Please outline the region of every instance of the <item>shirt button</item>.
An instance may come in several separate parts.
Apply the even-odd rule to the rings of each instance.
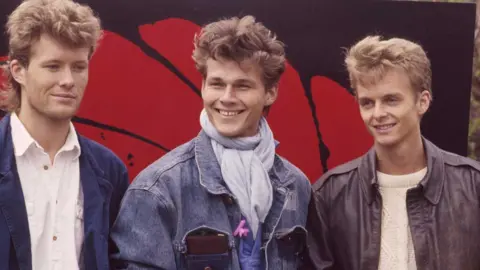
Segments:
[[[57,236],[53,236],[53,241],[56,241],[57,240]]]
[[[50,168],[46,165],[43,166],[44,170],[48,170]]]

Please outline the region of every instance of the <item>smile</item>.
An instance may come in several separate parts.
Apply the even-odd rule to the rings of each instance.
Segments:
[[[231,111],[227,111],[223,110],[215,109],[217,112],[224,116],[235,116],[243,112],[243,110]]]
[[[71,99],[75,99],[76,97],[74,95],[64,94],[53,94],[52,96],[59,98]]]
[[[377,130],[382,132],[387,131],[392,128],[397,124],[395,123],[393,124],[388,124],[378,125],[374,125],[374,128]]]

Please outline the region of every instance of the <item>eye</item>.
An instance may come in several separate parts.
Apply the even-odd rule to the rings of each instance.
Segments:
[[[50,71],[54,72],[59,70],[60,68],[61,67],[57,64],[51,64],[44,66]]]
[[[213,88],[220,88],[224,87],[224,84],[220,82],[210,82],[208,85]]]
[[[242,89],[246,90],[251,88],[250,85],[245,84],[241,84],[238,86],[241,90]]]
[[[360,106],[365,109],[367,109],[373,107],[373,101],[371,100],[360,100]]]
[[[87,69],[87,66],[85,65],[74,65],[73,68],[74,71],[77,72],[81,72]]]
[[[398,98],[394,97],[387,97],[385,100],[386,103],[390,105],[394,105],[398,103],[397,102],[400,100]]]

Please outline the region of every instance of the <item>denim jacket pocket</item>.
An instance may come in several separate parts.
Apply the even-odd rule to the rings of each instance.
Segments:
[[[199,254],[201,255],[188,254],[186,255],[187,269],[190,270],[203,270],[207,269],[216,270],[220,270],[229,269],[229,265],[230,257],[228,253],[224,253],[222,254]]]
[[[188,270],[201,270],[210,269],[214,270],[219,269],[230,269],[231,263],[229,233],[205,226],[197,228],[186,233],[184,240],[186,246],[185,259],[185,263]]]
[[[299,269],[301,266],[301,261],[300,256],[304,250],[306,245],[306,240],[307,232],[305,228],[301,226],[296,226],[289,229],[281,229],[276,232],[275,235],[277,241],[279,258],[282,260],[283,269]]]

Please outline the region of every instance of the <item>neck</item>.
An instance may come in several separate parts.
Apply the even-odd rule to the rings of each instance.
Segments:
[[[419,130],[408,137],[402,142],[392,146],[382,146],[375,143],[375,147],[377,158],[377,169],[381,172],[393,175],[400,175],[413,173],[425,168],[427,164],[426,159],[426,155],[423,147],[422,138]]]
[[[52,163],[56,154],[65,143],[70,127],[70,120],[56,121],[43,116],[31,110],[21,108],[17,113],[20,120],[34,140],[40,145],[49,156]]]

